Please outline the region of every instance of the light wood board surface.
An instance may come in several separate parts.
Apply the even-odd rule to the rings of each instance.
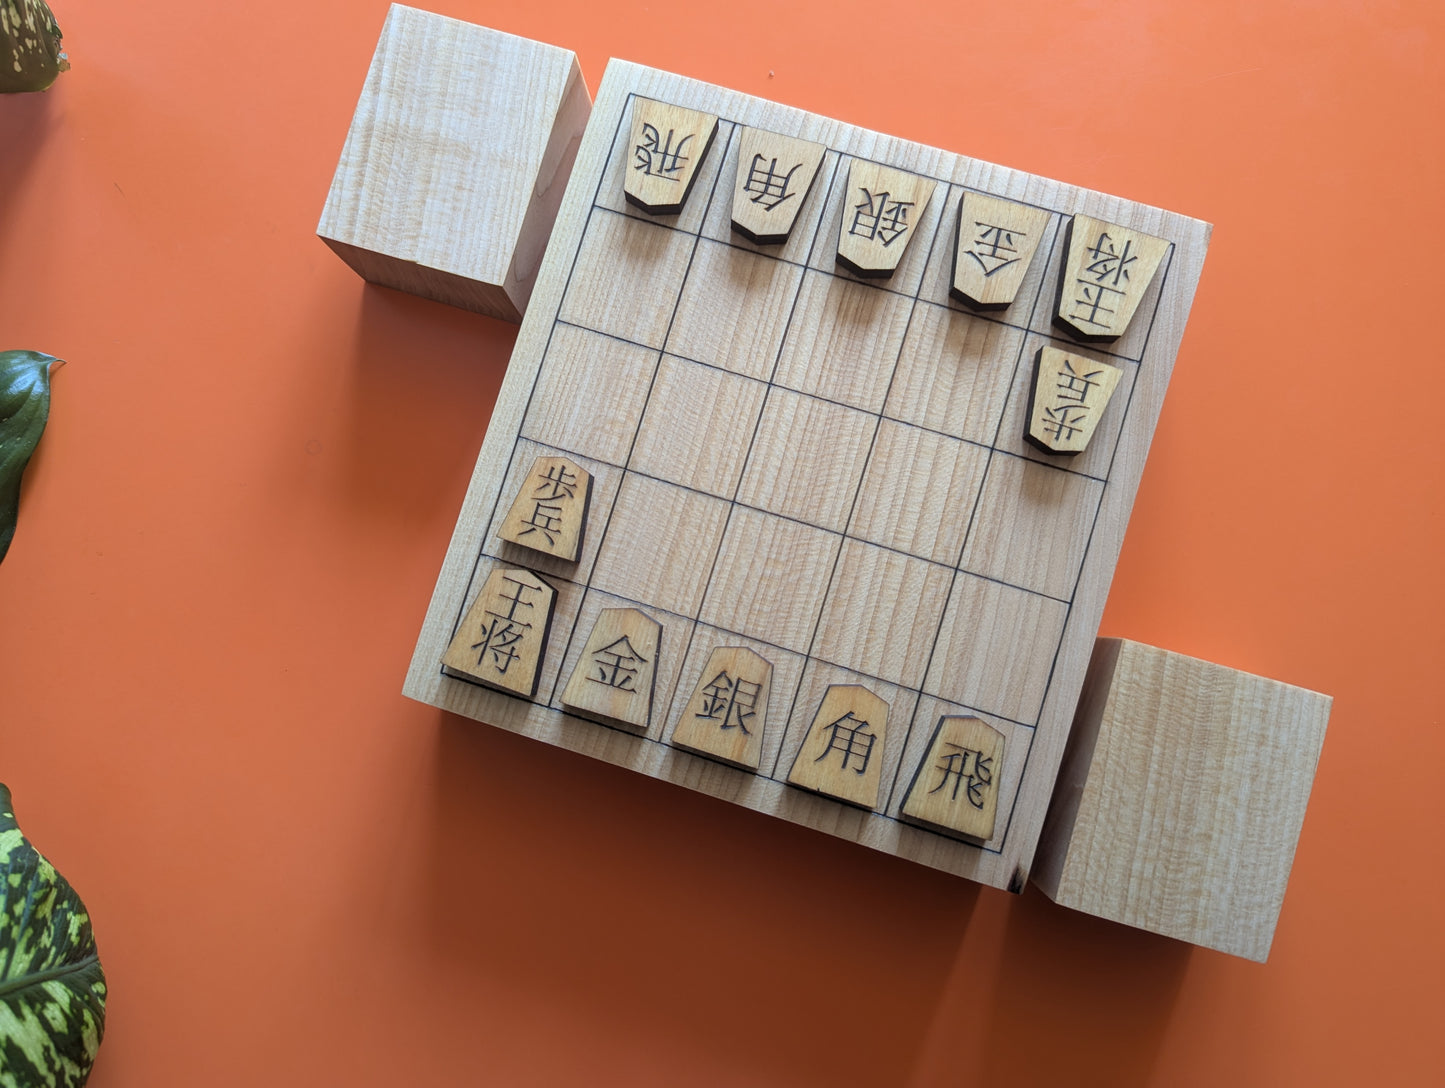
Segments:
[[[625,61],[609,64],[406,681],[410,697],[978,881],[1021,891],[1037,841],[1131,507],[1206,250],[1208,224],[876,133]],[[557,585],[556,614],[534,702],[442,674],[439,660],[491,569],[523,561],[496,533],[535,458],[562,455],[593,474],[593,502],[578,563],[540,557],[530,565]],[[1075,212],[1167,243],[1126,333],[1105,349],[1076,343],[1053,326],[1065,228]],[[982,844],[903,821],[900,806],[944,716],[976,717],[1001,734],[994,831]],[[562,693],[605,609],[637,608],[662,625],[649,727],[638,734],[562,708]],[[1048,214],[1038,251],[1010,308],[979,315],[950,299],[959,199],[971,191],[1028,204]],[[669,743],[717,648],[747,647],[773,667],[757,774]],[[656,218],[628,204],[623,193],[633,109],[644,98],[718,116],[717,134],[680,213]],[[880,777],[874,811],[785,784],[829,690],[858,685],[889,707],[868,768]],[[824,145],[824,159],[784,244],[757,247],[730,229],[741,125]],[[1063,458],[1036,451],[1024,439],[1033,358],[1048,345],[1120,368],[1121,381],[1085,453]],[[864,282],[837,266],[838,238],[860,200],[845,190],[858,163],[860,176],[879,166],[921,177],[933,188],[891,277]]]

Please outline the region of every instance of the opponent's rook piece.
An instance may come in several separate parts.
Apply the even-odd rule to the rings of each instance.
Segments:
[[[1047,454],[1073,455],[1083,451],[1092,437],[1122,374],[1119,368],[1052,347],[1042,347],[1036,359],[1034,379],[1030,387],[1025,440]]]
[[[1124,334],[1169,247],[1169,241],[1079,214],[1074,216],[1066,232],[1064,261],[1058,291],[1054,324],[1076,339],[1086,342],[1110,343]]]
[[[732,229],[753,243],[761,245],[780,244],[786,241],[815,178],[825,152],[823,145],[755,128],[742,128],[739,139],[739,156],[732,203]]]
[[[869,809],[877,807],[889,706],[881,698],[860,685],[833,685],[827,689],[811,727],[796,757],[787,779],[788,783]]]
[[[687,199],[717,129],[717,116],[649,99],[634,98],[624,188],[626,201],[653,215],[670,215],[679,213]]]
[[[1049,214],[1045,210],[983,194],[967,192],[960,201],[949,295],[975,310],[988,311],[1005,309],[1014,302],[1049,222]]]
[[[522,484],[498,532],[500,539],[570,562],[576,562],[580,555],[592,488],[592,475],[563,457],[544,456],[538,458]]]
[[[1004,750],[1003,734],[974,716],[945,716],[940,719],[927,752],[914,775],[902,808],[903,819],[984,842],[993,837]]]
[[[556,593],[552,586],[531,571],[500,567],[491,572],[441,659],[444,667],[498,689],[531,698],[536,694],[540,669],[554,611]]]
[[[858,277],[885,279],[893,276],[924,214],[935,188],[935,181],[875,163],[854,159],[851,164],[840,227],[837,263]]]
[[[756,771],[759,766],[768,713],[772,665],[752,650],[744,647],[720,647],[713,650],[699,678],[697,687],[684,709],[674,729],[672,741],[675,745],[745,769]]]
[[[593,714],[623,728],[645,733],[650,726],[656,669],[662,629],[660,624],[637,609],[629,608],[602,609],[561,697],[564,706]]]

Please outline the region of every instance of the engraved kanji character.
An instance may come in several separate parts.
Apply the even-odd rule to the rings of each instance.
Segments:
[[[593,663],[598,669],[597,676],[589,675],[587,679],[624,691],[631,692],[635,690],[632,685],[638,672],[637,665],[648,662],[631,644],[625,635],[593,654]]]
[[[885,248],[908,231],[908,211],[914,203],[891,200],[889,191],[873,194],[866,188],[859,187],[863,198],[855,207],[855,214],[848,233],[870,240],[880,240]]]
[[[641,170],[647,175],[675,182],[680,180],[678,176],[689,160],[683,153],[688,142],[693,139],[693,134],[684,135],[674,148],[675,130],[669,129],[665,140],[653,124],[644,122],[641,142],[635,148],[634,169]]]
[[[975,226],[976,235],[966,254],[975,260],[983,270],[986,279],[1001,269],[1019,260],[1015,238],[1027,237],[1025,233],[1007,228],[976,221]]]
[[[536,591],[538,587],[504,576],[504,581],[514,587],[513,595],[509,597],[504,594],[499,601],[509,604],[503,612],[488,608],[485,614],[491,618],[481,630],[482,638],[469,647],[478,653],[477,662],[481,666],[489,653],[493,656],[492,664],[499,674],[505,674],[510,664],[520,656],[515,647],[532,627],[517,616],[518,609],[530,609],[535,606],[524,598],[526,591]]]
[[[763,154],[754,154],[743,189],[745,193],[751,194],[750,201],[761,206],[766,212],[770,212],[797,193],[790,191],[792,177],[803,164],[796,164],[784,174],[779,172],[776,158],[765,160]]]
[[[935,769],[943,772],[939,782],[929,793],[936,793],[946,788],[952,782],[951,800],[957,800],[960,788],[964,788],[967,801],[976,808],[983,809],[984,788],[992,784],[992,757],[984,758],[982,753],[950,742],[945,742],[945,746],[953,750],[944,756]]]
[[[1087,410],[1071,405],[1065,405],[1044,408],[1043,430],[1051,437],[1058,441],[1067,441],[1083,428],[1079,425],[1089,416]]]
[[[1058,375],[1059,381],[1056,387],[1056,401],[1071,402],[1081,406],[1086,406],[1088,393],[1098,385],[1097,378],[1103,370],[1094,370],[1083,374],[1074,370],[1071,359],[1064,359],[1064,371]]]
[[[533,492],[533,496],[551,500],[570,499],[575,498],[576,474],[570,471],[562,463],[554,463],[547,470],[536,478],[541,482]]]
[[[747,720],[756,716],[756,702],[761,690],[761,685],[738,678],[731,678],[724,669],[703,688],[705,695],[702,708],[696,717],[708,720],[721,720],[720,729],[740,728],[745,735],[752,735],[746,724]]]
[[[859,764],[854,770],[860,776],[866,773],[872,750],[877,738],[875,734],[863,732],[871,727],[869,721],[857,719],[851,711],[825,727],[830,733],[829,743],[824,750],[813,762],[821,762],[835,751],[840,753],[842,771],[849,769],[850,762],[856,758]]]

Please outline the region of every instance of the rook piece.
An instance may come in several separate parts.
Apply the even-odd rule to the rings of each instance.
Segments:
[[[791,784],[869,809],[876,809],[878,796],[889,704],[860,685],[833,685],[827,689],[811,727],[795,759],[787,780]]]
[[[981,842],[993,837],[1004,750],[1004,735],[981,720],[970,716],[943,716],[938,724],[927,752],[916,771],[901,811],[904,818],[921,824],[958,833]]]
[[[537,459],[518,492],[498,532],[500,539],[573,563],[579,558],[591,496],[592,480],[590,473],[563,457],[544,456]]]
[[[675,726],[672,741],[676,746],[710,756],[738,767],[756,771],[759,765],[768,711],[772,668],[769,662],[750,649],[742,647],[720,647],[713,650],[699,678],[697,687]]]
[[[1054,324],[1079,341],[1107,343],[1123,335],[1169,246],[1168,241],[1079,214],[1074,216],[1066,232],[1065,258],[1060,278]]]
[[[621,727],[644,733],[650,728],[654,683],[662,629],[660,624],[637,609],[629,608],[602,609],[560,700],[566,707],[591,713]]]
[[[1049,213],[1041,209],[983,194],[967,192],[961,197],[950,289],[951,296],[978,311],[1002,310],[1013,304],[1049,221]]]
[[[491,572],[443,656],[442,664],[447,668],[499,689],[530,698],[535,697],[542,659],[550,629],[555,603],[555,591],[548,583],[528,570],[498,567]]]
[[[778,244],[786,241],[815,178],[825,150],[822,145],[754,128],[742,128],[739,140],[739,157],[732,204],[732,229],[757,245]]]
[[[1122,374],[1119,368],[1051,347],[1042,347],[1037,357],[1027,412],[1026,441],[1048,454],[1071,455],[1083,452],[1092,437]]]
[[[918,224],[923,217],[935,187],[935,181],[875,163],[854,159],[851,164],[840,224],[837,263],[858,277],[887,279],[895,272]]]
[[[716,116],[644,98],[635,98],[633,103],[624,191],[626,201],[653,215],[671,215],[680,212],[689,195],[702,162],[713,140],[717,126]]]

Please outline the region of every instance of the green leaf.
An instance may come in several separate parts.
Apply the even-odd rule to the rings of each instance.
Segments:
[[[27,351],[0,351],[0,562],[4,559],[16,530],[21,480],[26,466],[45,428],[49,410],[51,365],[61,361],[42,353]],[[1,11],[8,0],[0,0]]]
[[[69,70],[68,60],[61,47],[61,32],[50,9],[43,0],[0,0],[0,93],[40,91],[49,87],[61,72]]]
[[[106,987],[88,914],[79,896],[22,834],[14,817],[9,789],[0,783],[0,1086],[7,1088],[79,1088],[87,1080],[103,1035]]]

